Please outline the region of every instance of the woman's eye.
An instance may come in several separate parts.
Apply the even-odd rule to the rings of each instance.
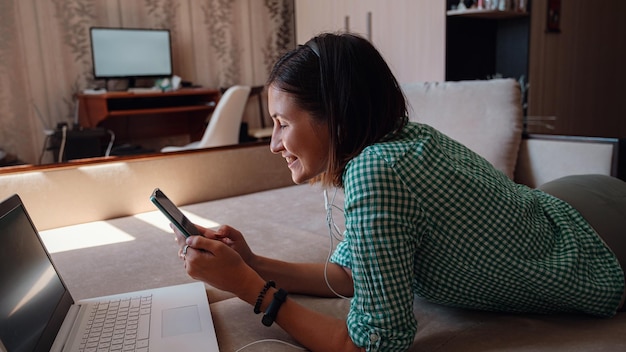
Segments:
[[[281,120],[280,118],[273,118],[274,126],[278,127],[279,129],[283,129],[287,127],[288,125],[282,121]]]

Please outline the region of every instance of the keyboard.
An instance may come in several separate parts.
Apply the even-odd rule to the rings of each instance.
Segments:
[[[152,295],[144,296],[98,303],[94,304],[89,311],[87,327],[82,337],[79,351],[84,352],[119,351],[130,351],[147,352],[149,347],[150,319],[152,304]]]

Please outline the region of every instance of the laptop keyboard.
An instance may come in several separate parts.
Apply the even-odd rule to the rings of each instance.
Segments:
[[[89,319],[86,330],[82,338],[79,351],[84,352],[117,351],[132,351],[147,352],[149,348],[150,317],[152,304],[152,295],[96,303],[89,313]]]

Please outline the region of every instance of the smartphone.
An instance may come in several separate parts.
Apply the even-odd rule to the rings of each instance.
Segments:
[[[150,199],[155,205],[177,228],[186,237],[197,235],[201,235],[200,231],[196,227],[160,189],[156,188],[151,195]]]

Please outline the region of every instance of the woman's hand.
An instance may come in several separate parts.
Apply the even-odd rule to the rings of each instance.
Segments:
[[[201,236],[192,236],[186,239],[186,244],[189,246],[184,256],[185,268],[189,276],[193,278],[207,283],[219,289],[231,292],[240,297],[245,296],[250,293],[247,285],[253,282],[262,284],[262,280],[258,274],[249,266],[245,262],[238,252],[226,244],[219,238],[214,239]]]
[[[205,234],[206,237],[215,239],[220,241],[228,246],[234,250],[239,254],[246,264],[252,266],[255,256],[248,245],[243,235],[237,230],[227,225],[223,225],[216,231],[210,231],[213,233],[210,235]]]
[[[203,236],[191,236],[187,239],[174,225],[170,225],[175,234],[175,239],[180,248],[179,255],[185,262],[185,269],[190,277],[207,283],[217,288],[231,292],[239,295],[238,292],[244,291],[244,278],[261,280],[259,276],[249,264],[255,257],[241,233],[230,226],[223,226],[215,230],[196,225]]]
[[[211,239],[217,240],[225,244],[237,252],[246,263],[251,266],[253,261],[254,261],[255,255],[251,250],[241,232],[229,226],[225,225],[222,226],[216,230],[214,230],[197,225],[195,225],[200,231],[204,237]],[[179,255],[182,259],[182,252],[186,243],[186,238],[174,225],[170,224],[171,227],[175,234],[175,238],[180,248]]]

